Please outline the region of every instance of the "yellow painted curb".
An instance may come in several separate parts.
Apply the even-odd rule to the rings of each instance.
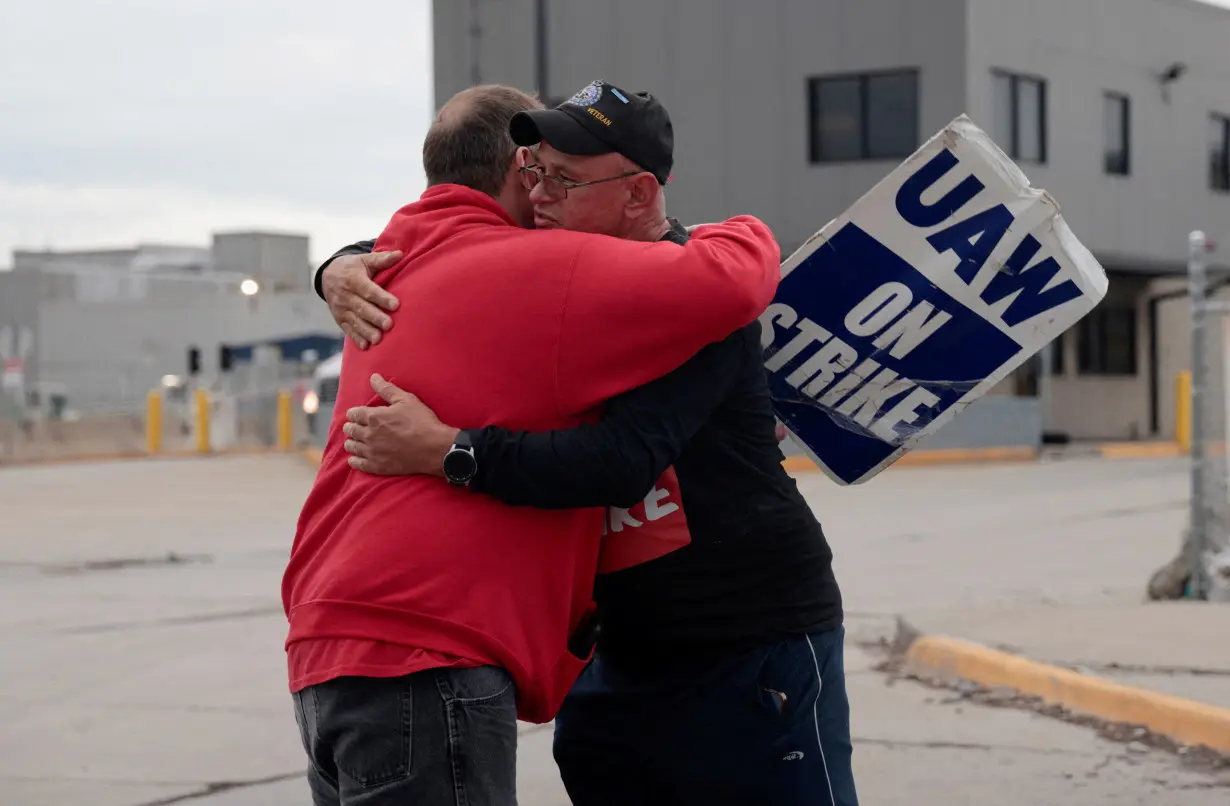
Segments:
[[[1203,745],[1223,752],[1230,752],[1230,710],[1195,701],[1116,683],[1106,679],[1036,662],[961,640],[942,636],[921,636],[911,644],[906,655],[907,669],[963,679],[985,686],[1007,688],[1038,697],[1046,702],[1113,722],[1143,726],[1191,746]]]
[[[1098,452],[1102,457],[1115,459],[1154,458],[1169,458],[1185,455],[1180,446],[1177,442],[1144,442],[1142,443],[1106,443],[1098,446]]]
[[[1029,447],[995,447],[991,448],[945,449],[914,451],[903,456],[892,466],[930,466],[947,464],[1020,462],[1035,461],[1038,457],[1038,452]],[[783,467],[790,472],[812,472],[820,469],[809,457],[799,455],[785,457]]]
[[[805,456],[786,456],[782,464],[784,468],[790,472],[809,472],[818,471],[819,467],[809,458]]]
[[[318,466],[322,463],[323,452],[321,449],[315,448],[306,448],[301,451],[301,455],[310,463]]]
[[[915,466],[958,463],[994,462],[1015,462],[1034,461],[1038,459],[1038,452],[1032,448],[1021,446],[997,447],[962,449],[946,449],[915,451],[901,457],[893,466]]]

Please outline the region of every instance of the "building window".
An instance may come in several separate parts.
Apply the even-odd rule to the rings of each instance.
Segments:
[[[1029,77],[997,70],[993,72],[993,136],[997,143],[1013,160],[1038,163],[1046,163],[1046,83],[1044,79]]]
[[[1230,192],[1230,117],[1215,114],[1210,117],[1209,147],[1210,167],[1210,186],[1213,190],[1221,192]]]
[[[1135,376],[1137,372],[1137,350],[1136,311],[1132,306],[1110,303],[1096,308],[1078,323],[1078,342],[1077,346],[1078,372],[1083,375]]]
[[[808,78],[810,162],[817,163],[882,159],[902,159],[911,155],[918,147],[919,113],[918,90],[918,70],[912,69],[888,72]]]
[[[1130,102],[1128,97],[1119,93],[1105,92],[1103,98],[1104,132],[1104,169],[1107,174],[1127,176],[1130,172]]]

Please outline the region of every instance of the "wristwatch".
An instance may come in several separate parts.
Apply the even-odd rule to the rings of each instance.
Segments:
[[[451,484],[457,486],[468,486],[478,471],[474,447],[467,431],[463,430],[458,433],[454,443],[445,456],[443,462],[443,470],[446,480]]]

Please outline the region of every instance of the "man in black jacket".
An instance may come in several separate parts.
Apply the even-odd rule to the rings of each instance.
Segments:
[[[344,428],[354,468],[389,475],[429,473],[459,481],[445,466],[462,448],[467,489],[511,504],[547,508],[610,507],[606,541],[615,555],[665,515],[683,511],[686,543],[644,563],[619,563],[595,580],[600,615],[595,657],[570,692],[556,720],[555,755],[570,796],[578,806],[642,804],[816,804],[852,806],[857,803],[851,765],[849,710],[844,681],[842,608],[829,546],[813,513],[784,469],[763,363],[760,324],[754,323],[705,348],[673,373],[608,401],[598,423],[543,433],[513,432],[494,426],[462,432],[443,424],[415,396],[375,377],[372,386],[390,405],[350,410]],[[531,112],[513,136],[523,146],[541,145],[534,201],[542,213],[539,226],[585,219],[584,162],[568,156],[613,152],[670,167],[670,138],[655,152],[587,122],[586,105],[567,102],[556,109]],[[378,340],[384,308],[394,303],[368,279],[380,259],[367,241],[341,250],[317,272],[317,289],[348,334],[362,344]],[[688,232],[663,213],[661,239],[684,243]]]

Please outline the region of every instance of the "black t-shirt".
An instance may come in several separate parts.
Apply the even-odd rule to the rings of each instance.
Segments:
[[[831,566],[832,554],[818,522],[782,464],[760,342],[760,324],[756,322],[705,348],[671,374],[609,400],[598,424],[535,434],[489,427],[472,431],[479,471],[470,488],[513,504],[555,509],[605,505],[628,506],[644,497],[669,465],[675,470],[692,543],[663,557],[597,578],[594,594],[602,615],[598,647],[610,657],[655,663],[712,652],[725,652],[841,625],[841,597]],[[675,223],[665,240],[685,242],[687,233]]]

